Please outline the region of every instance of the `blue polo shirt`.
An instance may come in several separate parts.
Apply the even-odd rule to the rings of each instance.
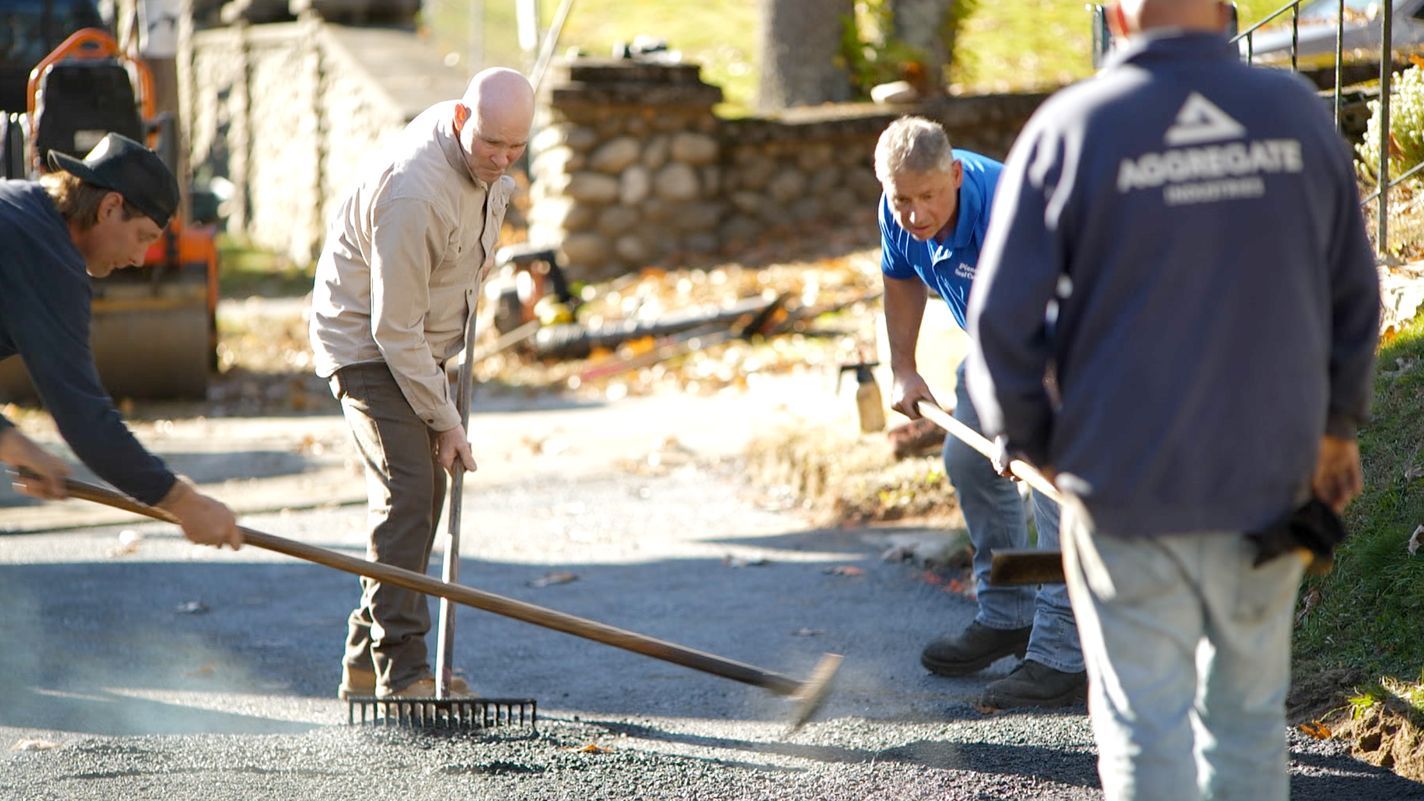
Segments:
[[[888,198],[882,193],[879,212],[883,274],[894,279],[919,278],[945,300],[960,327],[967,330],[967,302],[989,220],[989,215],[1002,164],[973,152],[956,149],[952,152],[963,166],[963,181],[959,192],[957,221],[953,231],[946,241],[917,241],[896,222]]]

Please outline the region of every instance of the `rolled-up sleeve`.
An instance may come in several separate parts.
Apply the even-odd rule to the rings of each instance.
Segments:
[[[425,321],[430,305],[430,277],[443,254],[451,232],[451,225],[440,217],[428,202],[411,198],[395,198],[378,204],[373,213],[370,265],[371,269],[371,322],[373,339],[414,412],[433,430],[444,431],[460,425],[460,418],[450,394],[448,381],[425,336]]]

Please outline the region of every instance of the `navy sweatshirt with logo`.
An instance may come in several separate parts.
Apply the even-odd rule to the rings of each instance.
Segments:
[[[1251,530],[1269,524],[1307,497],[1322,434],[1352,438],[1367,414],[1379,312],[1378,275],[1363,225],[1351,159],[1323,104],[1301,80],[1287,74],[1249,67],[1221,36],[1174,31],[1135,39],[1097,76],[1053,96],[1028,123],[1005,164],[970,306],[969,390],[987,433],[1005,435],[1010,450],[1061,472],[1060,485],[1082,498],[1099,531],[1124,536],[1219,530]],[[1048,390],[1043,377],[1051,366],[1058,389]]]
[[[139,501],[152,504],[162,499],[172,487],[176,477],[132,436],[99,380],[90,346],[90,307],[92,291],[82,255],[74,246],[65,222],[40,184],[24,181],[0,181],[0,361],[18,353],[23,358],[40,397],[72,451],[96,474]]]

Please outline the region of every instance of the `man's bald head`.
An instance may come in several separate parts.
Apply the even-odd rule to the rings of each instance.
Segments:
[[[519,111],[527,112],[532,119],[534,103],[534,91],[528,80],[519,72],[505,68],[489,68],[478,73],[471,79],[461,101],[475,112],[488,111],[499,113]]]
[[[534,93],[529,81],[520,73],[506,68],[492,68],[481,71],[472,78],[455,111],[455,128],[473,175],[484,183],[493,183],[515,161],[522,155],[527,141],[534,111]]]
[[[1230,16],[1229,4],[1215,0],[1119,0],[1110,11],[1109,19],[1118,35],[1127,36],[1158,28],[1172,28],[1219,33],[1225,32]]]

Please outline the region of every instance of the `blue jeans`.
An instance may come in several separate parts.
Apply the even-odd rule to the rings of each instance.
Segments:
[[[1251,547],[1239,532],[1200,532],[1138,539],[1097,534],[1083,506],[1070,498],[1064,509],[1065,570],[1080,629],[1089,677],[1089,713],[1099,753],[1099,771],[1106,801],[1287,801],[1289,794],[1284,704],[1289,684],[1289,656],[1294,602],[1303,567],[1301,560],[1289,554],[1253,569]]]
[[[976,622],[993,629],[1033,628],[1025,657],[1062,672],[1083,672],[1084,662],[1070,602],[1064,585],[1018,586],[995,587],[988,582],[993,550],[1028,548],[1027,518],[1018,483],[997,473],[988,459],[953,436],[945,437],[944,462],[962,510],[974,550],[973,566],[978,602]],[[1035,491],[1032,496],[1039,548],[1058,549],[1059,510],[1057,504]],[[976,431],[982,431],[978,416],[968,397],[962,364],[958,373],[955,418]]]

